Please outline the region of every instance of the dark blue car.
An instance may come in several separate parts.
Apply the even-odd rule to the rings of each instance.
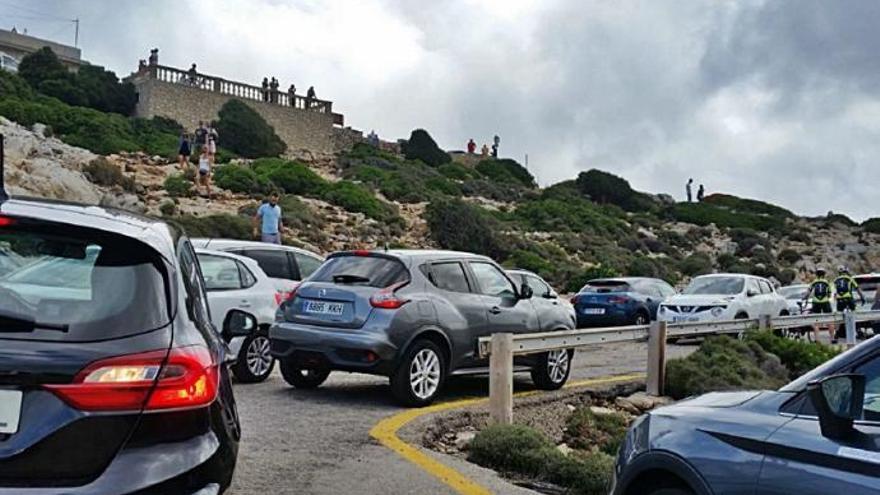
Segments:
[[[819,367],[778,391],[711,393],[656,410],[635,420],[620,449],[611,490],[612,495],[715,495],[738,494],[777,495],[789,494],[808,495],[864,495],[880,493],[880,339],[876,337]]]
[[[627,325],[644,325],[656,318],[658,306],[665,299],[675,294],[675,290],[667,283],[661,280],[652,278],[627,277],[623,278],[596,279],[589,282],[570,300],[576,311],[578,328]]]

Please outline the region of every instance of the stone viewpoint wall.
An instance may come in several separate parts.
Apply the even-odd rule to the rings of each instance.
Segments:
[[[237,97],[176,83],[167,82],[151,78],[141,77],[131,79],[138,93],[136,116],[146,118],[161,116],[174,119],[186,128],[191,130],[196,128],[199,121],[217,120],[219,109],[229,100]],[[306,149],[317,152],[335,152],[353,145],[353,136],[347,135],[343,138],[333,124],[334,118],[332,114],[318,112],[243,98],[238,98],[259,113],[275,130],[278,135],[287,145],[290,150]],[[222,146],[223,136],[219,137]]]

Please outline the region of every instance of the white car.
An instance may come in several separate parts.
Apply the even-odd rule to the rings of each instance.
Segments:
[[[777,291],[780,295],[786,299],[789,314],[793,315],[797,315],[809,313],[810,305],[809,301],[804,302],[810,287],[808,284],[796,284],[779,288]]]
[[[672,323],[714,321],[758,318],[765,315],[776,316],[791,314],[786,300],[775,291],[771,283],[766,278],[741,274],[714,274],[695,277],[681,293],[673,296],[660,305],[658,312],[658,320]]]
[[[262,269],[272,280],[279,293],[278,305],[285,301],[290,293],[295,290],[301,281],[306,279],[323,264],[325,258],[315,253],[294,247],[251,241],[224,239],[195,238],[191,240],[194,247],[234,253],[254,259]]]
[[[254,333],[246,337],[233,337],[227,341],[230,349],[238,358],[236,364],[232,366],[233,375],[241,382],[261,382],[271,374],[276,361],[270,352],[270,343],[268,337],[268,329],[274,321],[279,294],[273,282],[253,259],[227,252],[209,250],[197,248],[196,252],[204,279],[212,320],[216,328],[221,329],[233,310],[237,310],[250,314],[257,320],[258,328]]]
[[[859,305],[856,309],[860,311],[863,310],[880,309],[880,304],[877,304],[877,295],[878,287],[880,287],[880,273],[871,273],[867,274],[857,275],[853,277],[864,295],[866,300],[864,304]],[[857,299],[859,294],[854,294]]]

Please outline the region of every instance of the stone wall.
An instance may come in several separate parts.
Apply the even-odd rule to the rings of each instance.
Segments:
[[[136,116],[148,118],[158,116],[174,119],[186,128],[191,130],[196,128],[200,120],[207,121],[216,120],[220,109],[227,101],[235,97],[181,84],[172,83],[146,77],[136,77],[131,79],[138,93]],[[242,98],[238,98],[259,113],[275,130],[278,135],[287,145],[290,150],[305,149],[317,152],[331,152],[340,151],[340,147],[350,142],[353,146],[353,140],[348,138],[340,139],[339,132],[333,125],[333,115]],[[223,136],[219,136],[222,147]]]

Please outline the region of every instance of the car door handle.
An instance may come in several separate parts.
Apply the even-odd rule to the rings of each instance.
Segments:
[[[245,308],[249,308],[251,307],[251,303],[250,302],[246,300],[242,300],[239,306],[240,307]]]
[[[501,313],[501,309],[497,306],[493,306],[489,311],[491,314],[496,315]]]

